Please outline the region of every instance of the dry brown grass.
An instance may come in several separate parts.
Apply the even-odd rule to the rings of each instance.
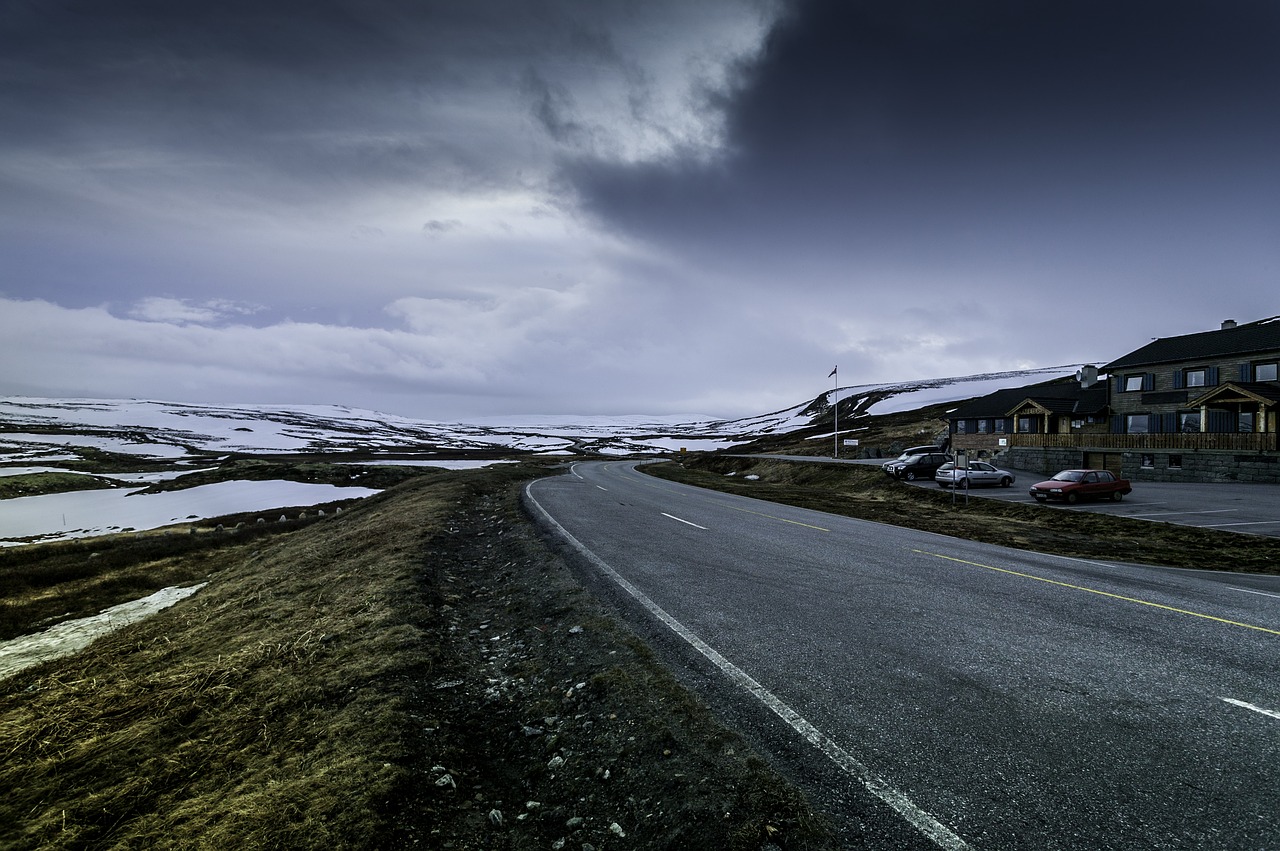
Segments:
[[[359,848],[379,829],[381,805],[401,778],[396,699],[379,688],[391,671],[431,664],[416,632],[397,613],[398,599],[410,595],[420,543],[448,517],[460,488],[424,480],[256,550],[252,545],[220,551],[216,576],[202,592],[161,614],[99,641],[83,653],[18,675],[0,685],[0,786],[10,791],[0,801],[0,825],[15,825],[0,841],[9,848],[150,847]]]
[[[510,467],[420,477],[351,510],[275,536],[209,549],[183,535],[190,552],[154,558],[153,543],[141,538],[96,561],[124,570],[130,548],[163,577],[166,564],[196,559],[211,577],[205,589],[168,610],[96,642],[86,651],[0,681],[0,849],[173,848],[377,849],[410,847],[453,848],[607,847],[759,849],[766,841],[798,851],[833,848],[829,826],[798,793],[684,689],[642,642],[617,623],[547,548],[518,509],[518,486],[538,469]],[[75,564],[76,548],[53,547],[64,566]],[[625,843],[611,828],[626,825]]]

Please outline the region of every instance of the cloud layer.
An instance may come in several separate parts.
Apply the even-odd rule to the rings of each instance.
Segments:
[[[0,78],[5,129],[0,132],[0,394],[132,396],[206,401],[342,403],[437,419],[510,413],[701,413],[728,416],[778,409],[819,392],[832,362],[852,384],[1115,358],[1147,340],[1275,314],[1280,225],[1280,119],[1271,103],[1280,80],[1280,14],[1267,4],[1087,0],[1050,6],[991,0],[653,2],[244,2],[198,7],[139,0],[108,4],[57,0],[16,6],[0,29]]]

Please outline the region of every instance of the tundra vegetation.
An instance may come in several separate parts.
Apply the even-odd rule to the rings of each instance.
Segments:
[[[94,642],[88,649],[0,681],[0,848],[357,848],[698,847],[734,849],[834,847],[831,832],[802,796],[673,678],[640,640],[595,601],[525,519],[517,498],[524,481],[553,471],[536,464],[456,472],[418,470],[382,494],[335,515],[239,527],[227,517],[188,528],[0,550],[0,595],[7,638],[175,584],[209,583],[188,600]]]
[[[837,845],[831,826],[793,785],[676,680],[637,635],[585,589],[585,578],[546,543],[519,507],[519,491],[529,479],[563,471],[547,461],[468,471],[355,466],[348,457],[226,458],[208,472],[151,486],[167,490],[235,478],[282,478],[387,489],[339,513],[282,509],[288,520],[259,523],[254,515],[224,517],[168,529],[0,550],[0,640],[15,638],[174,585],[207,584],[197,594],[78,652],[0,681],[0,848],[584,848],[827,849]],[[1277,573],[1280,547],[1270,539],[980,499],[956,506],[948,493],[892,481],[874,468],[696,454],[642,468],[655,476],[841,514],[1017,547],[1110,560]],[[936,411],[877,419],[861,435],[884,454],[927,437]],[[810,434],[764,440],[750,449],[817,455],[830,451],[819,424]],[[53,493],[91,478],[54,475],[17,485]],[[127,470],[127,461],[102,457],[85,468]]]

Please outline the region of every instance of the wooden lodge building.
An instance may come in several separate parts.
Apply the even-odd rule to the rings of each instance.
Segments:
[[[1280,316],[1244,324],[1227,321],[1218,330],[1155,340],[1101,367],[1084,367],[1074,379],[1002,390],[960,405],[948,414],[951,448],[968,450],[972,457],[989,457],[1012,467],[1047,473],[1074,467],[1102,467],[1134,480],[1280,482],[1280,448],[1277,419],[1280,408]]]

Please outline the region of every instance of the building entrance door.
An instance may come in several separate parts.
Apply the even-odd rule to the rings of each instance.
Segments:
[[[1118,478],[1123,478],[1122,471],[1123,457],[1122,453],[1106,452],[1085,452],[1085,464],[1087,468],[1109,470]]]

